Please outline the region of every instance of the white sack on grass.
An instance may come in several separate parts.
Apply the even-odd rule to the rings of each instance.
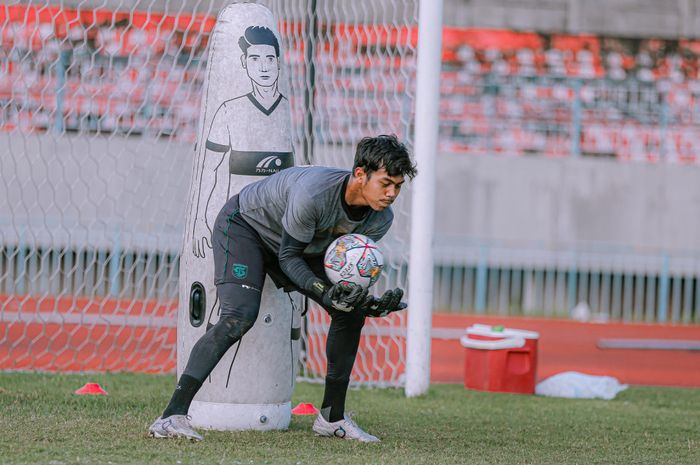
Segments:
[[[627,389],[628,385],[622,384],[615,378],[608,376],[601,376],[589,375],[577,372],[570,371],[560,373],[552,376],[537,384],[535,391],[537,395],[552,397],[575,398],[598,399],[611,400],[620,392]]]

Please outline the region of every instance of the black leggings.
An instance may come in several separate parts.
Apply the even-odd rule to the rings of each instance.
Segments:
[[[215,265],[215,279],[221,311],[219,321],[206,332],[195,344],[183,373],[203,382],[228,350],[233,345],[252,327],[258,316],[265,274],[269,274],[278,286],[290,290],[295,290],[317,301],[315,297],[296,288],[280,270],[277,260],[266,248],[253,228],[244,221],[238,213],[238,201],[237,196],[229,200],[217,217],[212,236],[212,242]],[[327,365],[327,389],[332,385],[342,390],[343,400],[358,349],[361,331],[366,317],[359,312],[344,312],[324,307],[331,317],[331,321],[326,345]],[[311,269],[321,278],[326,280],[323,270],[322,259],[308,259]]]
[[[259,308],[260,294],[253,290],[244,288],[237,284],[226,283],[216,286],[221,308],[220,320],[214,325],[197,341],[192,350],[186,367],[183,373],[193,377],[201,382],[205,380],[227,351],[251,328],[257,319]],[[324,307],[331,317],[326,346],[327,366],[327,378],[338,383],[348,384],[355,360],[365,317],[358,312],[344,312]]]
[[[203,382],[209,375],[228,350],[232,346],[252,327],[258,316],[261,295],[260,291],[243,287],[239,284],[229,283],[217,284],[217,292],[221,310],[219,321],[210,328],[206,332],[194,345],[190,354],[187,365],[183,373]]]

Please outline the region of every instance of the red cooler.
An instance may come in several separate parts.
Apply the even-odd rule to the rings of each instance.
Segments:
[[[539,336],[538,332],[477,324],[468,328],[465,335],[460,339],[462,346],[466,349],[464,382],[465,388],[484,391],[534,394],[536,378],[537,360],[537,344]]]

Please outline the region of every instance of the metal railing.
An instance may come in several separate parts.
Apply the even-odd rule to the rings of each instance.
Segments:
[[[624,250],[549,250],[541,248],[511,248],[486,244],[473,246],[464,241],[461,246],[445,242],[437,245],[434,284],[434,308],[436,312],[594,319],[601,321],[650,322],[687,324],[700,323],[700,256],[691,254],[632,253]],[[6,246],[0,250],[0,294],[22,296],[79,297],[176,301],[178,289],[179,255],[169,253],[110,250],[66,249],[46,249]]]
[[[171,302],[177,301],[179,266],[179,256],[168,252],[152,251],[122,251],[117,247],[111,250],[86,248],[78,249],[40,248],[7,245],[0,249],[0,294],[57,298],[64,297],[107,297],[121,299],[159,300]]]
[[[629,250],[622,247],[603,246],[580,248],[508,247],[486,243],[473,245],[466,241],[456,243],[447,241],[437,245],[434,302],[435,311],[441,312],[574,318],[607,321],[675,323],[700,323],[700,254]]]

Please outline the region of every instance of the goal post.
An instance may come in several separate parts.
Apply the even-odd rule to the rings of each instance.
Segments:
[[[442,15],[442,0],[420,0],[420,16],[418,42],[415,137],[414,151],[420,171],[414,182],[411,215],[411,229],[412,233],[410,245],[409,280],[411,284],[409,292],[410,311],[408,312],[406,378],[405,393],[409,398],[426,393],[430,383],[431,338],[432,320],[434,259],[433,250],[435,199],[435,157],[438,146],[439,113]]]

